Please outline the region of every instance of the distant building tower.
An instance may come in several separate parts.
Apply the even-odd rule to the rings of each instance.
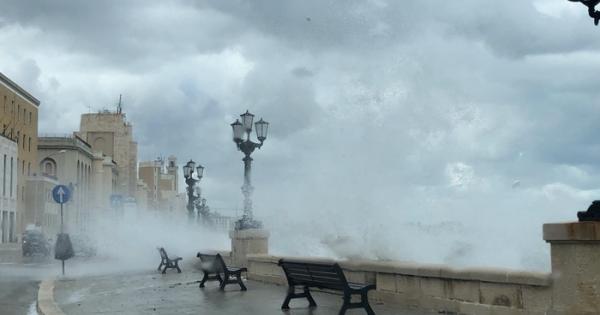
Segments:
[[[132,124],[127,122],[125,114],[121,112],[121,105],[119,105],[116,112],[104,111],[93,113],[83,114],[81,117],[79,136],[85,141],[91,145],[94,152],[101,151],[104,155],[111,156],[117,164],[119,175],[117,185],[117,192],[125,197],[135,197],[137,188],[137,142],[134,141],[133,136]]]
[[[141,161],[139,165],[139,178],[148,188],[148,208],[151,209],[166,211],[174,211],[177,206],[177,197],[178,193],[177,188],[178,169],[176,156],[170,156],[167,160],[165,173],[165,161],[160,157],[153,161]]]
[[[178,192],[178,173],[177,158],[172,155],[168,157],[167,168],[167,174],[173,175],[175,179],[174,181],[175,187],[174,191]]]

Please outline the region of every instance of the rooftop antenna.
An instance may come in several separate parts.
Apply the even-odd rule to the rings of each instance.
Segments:
[[[122,94],[120,94],[119,97],[119,101],[117,107],[117,113],[120,114],[122,113]]]

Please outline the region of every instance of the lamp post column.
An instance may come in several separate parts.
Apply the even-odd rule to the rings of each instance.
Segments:
[[[243,160],[244,162],[244,184],[241,189],[244,196],[244,216],[248,219],[253,219],[252,206],[252,200],[251,200],[253,189],[254,189],[251,184],[251,164],[253,159],[247,154]]]
[[[194,206],[194,202],[196,198],[196,196],[194,196],[194,189],[195,183],[196,181],[192,178],[190,177],[186,179],[187,188],[188,200],[187,207],[186,207],[188,211],[188,218],[193,221],[195,207]]]
[[[188,211],[188,217],[191,223],[194,218],[196,205],[197,201],[200,197],[200,192],[198,189],[198,195],[194,195],[194,191],[197,183],[199,183],[203,175],[204,167],[199,164],[196,168],[196,164],[192,159],[183,167],[183,171],[187,188],[188,202],[186,207]],[[197,179],[193,178],[194,171],[196,172]]]

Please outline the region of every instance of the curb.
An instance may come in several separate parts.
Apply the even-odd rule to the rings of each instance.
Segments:
[[[65,315],[55,302],[54,299],[54,280],[45,280],[40,283],[37,299],[37,309],[40,315]]]

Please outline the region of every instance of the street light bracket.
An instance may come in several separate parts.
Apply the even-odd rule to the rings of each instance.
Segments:
[[[568,0],[571,2],[580,2],[588,8],[588,15],[594,19],[594,23],[597,27],[600,21],[600,11],[598,11],[594,8],[600,3],[600,0]]]

